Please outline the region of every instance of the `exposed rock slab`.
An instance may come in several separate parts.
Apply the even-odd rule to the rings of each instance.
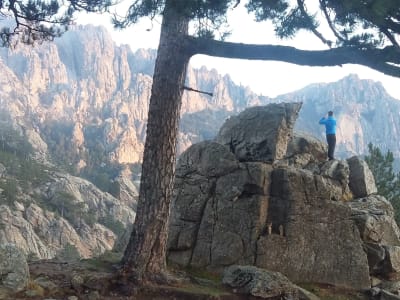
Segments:
[[[175,188],[174,208],[171,215],[171,226],[169,237],[170,259],[180,264],[199,267],[216,266],[227,266],[235,263],[250,264],[254,261],[256,239],[264,229],[268,203],[267,199],[269,174],[271,166],[260,163],[252,163],[240,164],[225,146],[211,142],[204,142],[193,146],[183,155],[178,164]]]
[[[261,236],[257,244],[257,256],[256,265],[265,269],[282,272],[294,281],[306,281],[326,283],[357,288],[369,288],[369,273],[367,260],[357,228],[350,218],[352,212],[346,204],[329,200],[329,189],[319,177],[305,170],[282,168],[272,171],[271,190],[271,197],[269,205],[268,219],[272,224],[272,234]]]
[[[314,171],[318,170],[321,163],[326,161],[327,145],[323,142],[312,136],[306,133],[300,132],[295,131],[287,146],[287,151],[286,156],[289,161],[289,164],[298,168],[302,168],[309,169]]]
[[[271,164],[259,162],[238,162],[227,147],[211,142],[205,142],[193,146],[186,151],[178,163],[177,174],[170,228],[169,246],[169,260],[181,265],[221,270],[226,266],[235,264],[252,265],[274,271],[280,271],[294,281],[307,281],[362,288],[370,287],[368,264],[358,229],[351,218],[351,210],[345,203],[330,201],[331,193],[331,183],[335,182],[341,191],[341,183],[335,179],[315,174],[311,171],[289,167],[275,167]]]
[[[301,103],[283,103],[277,104],[273,103],[265,106],[248,108],[238,115],[229,118],[222,126],[216,138],[216,141],[229,147],[231,151],[235,154],[239,161],[271,161],[283,158],[287,150],[287,145],[291,136],[293,127],[299,111],[301,107]]]
[[[359,198],[368,196],[374,193],[377,193],[377,189],[375,184],[375,180],[372,173],[367,164],[364,160],[357,156],[353,156],[347,160],[350,170],[349,186],[355,198]]]
[[[394,219],[394,212],[392,204],[382,196],[378,195],[370,195],[372,196],[352,200],[348,204],[350,205],[352,217],[357,225],[361,235],[362,240],[366,242],[377,243],[387,245],[400,246],[400,231]]]

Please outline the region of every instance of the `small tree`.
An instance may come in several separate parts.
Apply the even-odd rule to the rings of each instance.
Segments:
[[[393,166],[394,160],[393,154],[389,149],[385,155],[383,155],[380,149],[369,142],[368,147],[369,154],[365,156],[365,160],[374,176],[377,189],[379,194],[383,196],[392,203],[395,213],[395,218],[397,223],[400,224],[400,173],[395,174],[393,170]]]

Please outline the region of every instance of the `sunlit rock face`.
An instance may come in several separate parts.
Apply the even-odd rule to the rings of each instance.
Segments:
[[[45,43],[34,48],[21,46],[15,49],[0,49],[0,64],[5,75],[0,80],[1,109],[7,110],[17,127],[34,129],[30,136],[33,144],[45,154],[48,149],[43,146],[43,142],[48,143],[55,132],[62,132],[68,142],[72,141],[73,145],[70,149],[78,158],[73,161],[79,171],[84,163],[84,153],[100,145],[108,161],[121,164],[139,163],[142,159],[148,110],[156,51],[142,49],[133,53],[127,45],[117,46],[104,28],[88,25],[73,27],[60,38],[51,43]],[[215,121],[218,127],[230,113],[239,111],[249,106],[265,104],[269,98],[256,95],[248,88],[235,85],[228,75],[222,76],[214,70],[188,68],[187,85],[191,88],[213,94],[212,96],[196,92],[185,91],[182,101],[182,116],[189,114],[196,114],[189,125],[183,119],[178,148],[179,154],[193,143],[215,135]],[[211,115],[211,120],[200,117],[203,115]],[[208,134],[207,126],[213,129]]]
[[[26,133],[43,161],[53,149],[48,147],[55,133],[62,132],[67,142],[72,141],[71,147],[65,151],[75,158],[70,160],[80,172],[88,163],[85,153],[99,146],[109,162],[121,164],[141,163],[143,153],[147,118],[156,51],[140,49],[133,53],[127,45],[117,46],[104,28],[89,25],[71,27],[69,31],[53,42],[34,47],[19,47],[15,49],[0,49],[0,65],[4,75],[0,80],[0,109],[6,111],[15,126]],[[360,79],[354,74],[334,83],[314,84],[295,92],[279,96],[273,99],[253,93],[248,87],[235,84],[229,76],[218,74],[216,70],[203,67],[196,69],[188,67],[186,86],[212,95],[185,90],[182,100],[180,130],[178,142],[178,154],[197,142],[214,138],[225,119],[251,106],[263,105],[273,102],[302,102],[303,106],[295,130],[307,132],[321,140],[325,140],[323,127],[317,124],[320,117],[333,110],[338,121],[337,143],[337,155],[342,158],[366,153],[369,141],[385,150],[390,149],[396,157],[400,156],[397,140],[392,136],[399,136],[400,122],[396,113],[400,108],[398,102],[387,94],[380,83]]]

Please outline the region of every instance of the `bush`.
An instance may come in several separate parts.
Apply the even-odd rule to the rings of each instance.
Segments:
[[[56,258],[57,258],[63,261],[75,261],[80,260],[81,257],[79,252],[75,246],[71,244],[67,243],[64,248],[57,254]]]
[[[1,194],[3,199],[4,199],[6,204],[11,205],[12,205],[15,200],[18,193],[18,181],[12,178],[8,178],[10,179],[1,180],[0,183],[0,188],[3,190]]]
[[[112,231],[119,237],[125,232],[125,227],[123,223],[118,220],[116,220],[111,216],[106,216],[108,217],[101,218],[99,219],[99,223],[110,229]]]

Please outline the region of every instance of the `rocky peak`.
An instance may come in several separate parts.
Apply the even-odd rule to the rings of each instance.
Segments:
[[[104,148],[102,158],[106,163],[129,164],[140,163],[143,150],[149,102],[156,51],[148,49],[140,49],[133,53],[127,45],[117,46],[113,41],[110,34],[102,27],[87,26],[72,26],[69,31],[52,43],[45,43],[34,48],[22,46],[14,50],[8,49],[0,49],[0,63],[4,65],[3,72],[13,79],[11,83],[7,80],[0,80],[2,97],[2,105],[20,127],[22,122],[29,123],[45,143],[59,146],[47,148],[50,153],[69,153],[61,156],[70,160],[64,163],[76,164],[77,168],[91,165],[85,156],[88,151],[100,151],[93,147]],[[214,70],[188,68],[187,85],[192,88],[213,93],[213,97],[193,92],[184,92],[182,110],[183,115],[209,110],[237,111],[255,103],[264,104],[266,99],[256,95],[249,90],[235,85],[228,76],[223,77]],[[195,140],[204,139],[202,131],[198,133],[182,132],[179,149],[183,150]],[[61,148],[62,140],[73,140],[75,145]]]

